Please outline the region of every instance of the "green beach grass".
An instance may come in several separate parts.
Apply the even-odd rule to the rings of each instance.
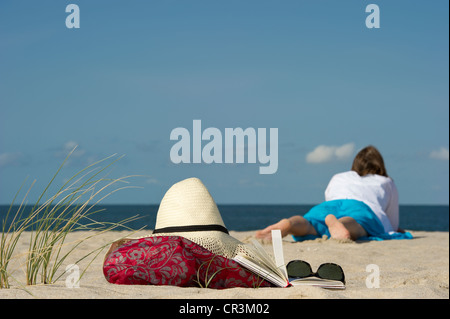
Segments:
[[[10,269],[10,263],[13,259],[23,257],[15,253],[17,243],[25,231],[29,236],[29,244],[25,259],[25,266],[26,282],[18,284],[22,285],[52,284],[67,272],[60,268],[66,260],[80,244],[96,236],[114,229],[120,226],[133,232],[126,224],[139,218],[135,216],[114,223],[94,221],[95,215],[105,210],[95,208],[101,201],[119,190],[136,187],[130,185],[128,180],[136,175],[127,176],[119,178],[110,178],[105,171],[122,158],[113,155],[89,165],[76,173],[70,178],[52,195],[44,201],[49,189],[73,152],[76,150],[76,146],[67,156],[43,191],[29,213],[23,214],[26,200],[34,185],[35,181],[30,186],[14,213],[13,208],[25,182],[16,194],[2,222],[0,245],[0,288],[9,288],[12,280],[18,282],[12,275],[14,271]],[[98,247],[79,258],[76,263],[88,258],[92,258],[88,266],[110,242]],[[74,242],[66,242],[67,235],[73,231],[88,230],[88,234]],[[87,269],[82,272],[80,279]]]

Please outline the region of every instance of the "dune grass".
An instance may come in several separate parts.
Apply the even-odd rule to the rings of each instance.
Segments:
[[[193,280],[199,285],[200,288],[208,288],[211,282],[218,273],[223,270],[230,268],[231,267],[220,268],[213,273],[214,274],[209,274],[209,270],[211,265],[213,261],[216,256],[214,256],[208,261],[206,261],[202,263],[199,267],[197,271],[197,280]],[[201,269],[207,264],[205,273],[204,274],[204,278],[201,278],[201,273],[202,273]]]
[[[9,227],[6,229],[6,223],[10,216],[14,204],[24,184],[20,188],[16,194],[7,212],[2,224],[2,231],[0,241],[0,288],[9,288],[10,284],[9,281],[10,277],[8,271],[9,262],[13,259],[13,254],[18,241],[23,232],[27,229],[28,225],[27,219],[22,220],[21,218],[24,206],[24,202],[30,190],[34,184],[34,181],[13,217]],[[28,219],[33,219],[31,212]]]
[[[26,285],[45,284],[53,283],[63,276],[66,271],[61,271],[63,264],[77,247],[84,242],[107,231],[112,230],[120,226],[127,229],[126,224],[138,218],[138,216],[134,216],[117,223],[99,222],[94,220],[95,215],[103,211],[96,207],[103,199],[122,189],[134,187],[129,185],[121,186],[129,183],[128,179],[136,176],[128,176],[114,179],[108,177],[105,171],[121,158],[114,155],[96,162],[79,171],[65,182],[56,192],[43,202],[44,198],[70,156],[76,148],[74,148],[65,159],[43,191],[29,213],[24,215],[24,209],[27,197],[35,182],[30,186],[17,210],[13,212],[14,204],[23,186],[19,190],[14,198],[4,219],[0,241],[0,288],[9,288],[12,277],[9,267],[12,259],[16,257],[15,250],[18,241],[25,231],[29,234],[29,244],[25,263]],[[81,258],[70,263],[77,263],[89,257],[90,261],[80,277],[84,274],[87,268],[108,243],[92,251],[88,252]],[[88,231],[86,235],[76,242],[68,243],[67,238],[69,233],[81,230]],[[9,221],[9,227],[5,226]]]

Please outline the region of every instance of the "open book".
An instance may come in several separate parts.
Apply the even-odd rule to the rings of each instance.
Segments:
[[[257,240],[253,240],[251,245],[247,245],[248,249],[254,254],[254,259],[244,254],[238,254],[234,259],[239,264],[270,282],[280,287],[286,287],[290,286],[307,285],[333,289],[345,289],[345,285],[341,281],[329,280],[316,277],[296,278],[289,278],[287,273],[282,244],[282,239],[280,230],[272,230],[272,241],[274,257],[269,255]]]

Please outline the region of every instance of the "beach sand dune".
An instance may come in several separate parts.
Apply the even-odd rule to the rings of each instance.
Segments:
[[[107,249],[102,252],[88,268],[81,280],[79,288],[67,288],[64,277],[52,285],[21,286],[24,282],[24,273],[20,263],[24,260],[16,260],[13,266],[15,279],[11,281],[12,288],[0,290],[0,298],[139,298],[162,299],[183,298],[202,299],[240,299],[255,298],[259,299],[342,298],[381,298],[385,299],[406,298],[449,298],[449,232],[433,232],[411,231],[415,238],[411,240],[396,240],[377,242],[342,242],[321,239],[294,243],[288,236],[284,241],[284,254],[286,262],[295,259],[301,259],[310,263],[314,270],[322,263],[331,262],[341,265],[345,273],[347,286],[346,290],[329,290],[313,287],[263,288],[236,288],[219,290],[200,288],[185,288],[166,286],[133,286],[109,284],[102,274],[102,262]],[[83,244],[68,259],[64,265],[73,263],[88,252],[104,244],[126,235],[128,232],[116,232],[112,231],[98,236]],[[230,231],[231,235],[245,242],[251,239],[254,232],[238,232]],[[28,235],[24,234],[17,246],[17,253],[26,252]],[[69,234],[68,241],[74,241],[86,235],[83,231]],[[375,276],[376,267],[379,271],[379,287],[370,287],[377,284],[371,279]],[[87,260],[78,264],[80,271],[85,269]],[[144,236],[150,231],[144,231],[133,235],[133,237]],[[271,245],[264,245],[268,252],[271,252]]]

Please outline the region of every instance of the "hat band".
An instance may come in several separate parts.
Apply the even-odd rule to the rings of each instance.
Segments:
[[[224,226],[216,224],[212,224],[208,225],[196,225],[182,226],[178,226],[166,227],[153,230],[153,234],[162,233],[166,233],[187,232],[208,231],[220,231],[229,234],[228,230]]]

